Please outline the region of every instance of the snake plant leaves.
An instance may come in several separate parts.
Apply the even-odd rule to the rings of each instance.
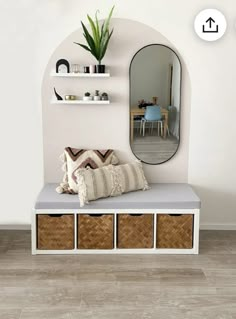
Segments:
[[[84,38],[86,39],[87,45],[75,42],[74,43],[80,46],[84,49],[90,52],[97,60],[99,64],[100,64],[106,53],[109,42],[111,37],[113,33],[113,29],[110,33],[109,31],[109,27],[111,18],[114,10],[114,5],[111,10],[107,19],[103,22],[101,26],[99,24],[98,18],[97,16],[98,10],[95,15],[95,19],[93,22],[93,20],[88,14],[87,17],[92,33],[91,35],[90,33],[82,21],[81,22],[84,33]]]

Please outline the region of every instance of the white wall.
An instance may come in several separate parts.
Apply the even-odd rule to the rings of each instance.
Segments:
[[[170,64],[173,64],[173,60],[172,51],[166,47],[160,46],[149,46],[138,52],[132,62],[130,75],[131,77],[131,107],[137,107],[138,101],[144,99],[145,101],[152,102],[152,97],[158,96],[158,103],[161,107],[165,107],[169,106],[169,92],[170,88],[169,77],[169,70]],[[150,43],[149,38],[148,40],[148,33],[145,37],[146,44]],[[155,39],[156,42],[163,43],[163,38],[162,41]],[[136,32],[137,40],[139,37]],[[180,82],[180,76],[179,79],[176,81]]]
[[[51,72],[55,67],[55,63],[59,58],[64,57],[73,62],[83,64],[96,62],[85,50],[72,43],[76,41],[84,43],[82,29],[77,30],[64,40],[51,57],[45,72],[42,89],[43,113],[44,169],[45,182],[57,182],[62,179],[61,162],[58,158],[66,146],[78,148],[98,149],[111,148],[115,150],[121,162],[128,162],[135,159],[129,144],[129,120],[130,116],[129,99],[129,70],[130,62],[136,52],[146,44],[155,43],[163,43],[170,46],[166,38],[155,30],[141,23],[126,19],[120,19],[114,18],[112,22],[115,31],[104,61],[110,69],[112,78],[104,79],[71,79],[55,78],[50,76]],[[183,138],[180,148],[175,158],[165,164],[156,166],[144,165],[145,172],[149,181],[156,182],[187,182],[188,162],[188,138]],[[97,88],[102,92],[108,92],[112,102],[109,106],[86,105],[73,106],[63,105],[50,105],[54,85],[60,94],[75,94],[82,97],[85,92],[89,91],[93,93]],[[182,124],[182,132],[184,137],[189,137],[189,123],[190,108],[185,109],[186,120]],[[183,100],[183,107],[189,106],[190,98],[189,93]],[[187,77],[182,91],[189,87],[189,81]],[[169,61],[167,57],[166,71],[168,71]],[[168,72],[166,72],[166,83],[168,80]],[[186,69],[184,65],[183,70],[186,74]],[[139,37],[141,33],[145,37]]]
[[[236,115],[235,101],[236,65],[235,53],[236,45],[236,31],[234,27],[236,16],[236,4],[234,0],[214,0],[214,6],[225,13],[229,25],[225,37],[216,43],[206,43],[199,39],[193,31],[193,21],[197,12],[213,5],[211,0],[188,1],[159,0],[139,1],[113,0],[116,5],[115,17],[133,19],[144,23],[156,29],[168,39],[177,49],[187,66],[191,80],[191,102],[184,106],[182,120],[186,126],[191,125],[190,135],[181,138],[189,141],[188,180],[197,190],[203,201],[202,217],[201,222],[206,225],[233,227],[236,225],[236,193],[235,189],[236,177],[235,164],[236,160],[234,123]],[[0,191],[1,201],[0,224],[30,223],[30,212],[35,196],[43,182],[43,165],[41,116],[40,111],[42,78],[49,59],[55,48],[70,34],[79,27],[79,21],[86,18],[86,12],[93,14],[98,7],[104,18],[112,4],[110,0],[99,1],[95,0],[56,0],[46,1],[18,0],[6,1],[0,0],[1,73],[1,100],[0,133],[2,150],[0,162],[2,170]],[[166,167],[162,166],[158,169],[161,180],[166,173]],[[153,166],[146,168],[148,174],[152,174]],[[186,116],[191,105],[191,120]],[[186,87],[184,94],[187,98],[190,87]],[[184,73],[182,82],[186,82],[188,74]],[[128,130],[128,120],[121,129]]]

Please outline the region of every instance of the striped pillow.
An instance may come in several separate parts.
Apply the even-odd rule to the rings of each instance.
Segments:
[[[63,164],[62,169],[65,173],[62,184],[55,189],[59,193],[63,193],[76,194],[78,191],[77,187],[77,183],[75,173],[79,168],[88,168],[95,169],[104,166],[112,164],[118,164],[118,159],[115,155],[113,150],[89,150],[79,149],[68,147],[66,147],[63,154],[61,157]]]
[[[102,198],[113,196],[118,196],[125,193],[137,190],[145,190],[149,189],[147,181],[144,174],[141,162],[135,162],[130,164],[118,165],[119,166],[110,165],[93,170],[89,169],[78,169],[75,173],[76,177],[77,175],[78,190],[80,202],[80,207],[82,207],[90,201]]]

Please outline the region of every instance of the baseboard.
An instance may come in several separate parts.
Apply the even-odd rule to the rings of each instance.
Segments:
[[[23,225],[25,224],[11,224],[7,225],[0,225],[0,230],[31,230],[31,225],[29,224]]]
[[[200,226],[200,230],[236,230],[236,224],[201,224]]]

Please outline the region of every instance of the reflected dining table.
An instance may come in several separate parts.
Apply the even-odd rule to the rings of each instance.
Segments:
[[[130,113],[130,131],[131,129],[130,136],[130,142],[133,142],[134,128],[134,120],[135,116],[144,116],[145,112],[145,108],[132,107]],[[164,119],[163,124],[164,122],[164,127],[163,138],[166,138],[168,125],[168,110],[161,108],[161,112],[163,116]]]

